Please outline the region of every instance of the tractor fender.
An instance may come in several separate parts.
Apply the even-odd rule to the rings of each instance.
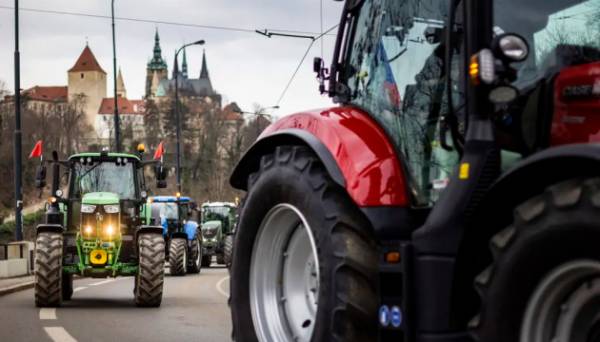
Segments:
[[[184,232],[173,232],[170,237],[171,239],[178,238],[186,239],[187,242],[188,238],[188,235]]]
[[[184,226],[184,231],[186,235],[188,240],[193,240],[196,236],[197,231],[198,227],[198,223],[194,221],[187,221]]]
[[[36,228],[36,235],[43,232],[48,232],[61,233],[61,235],[64,231],[63,226],[59,224],[38,224]]]
[[[322,162],[333,181],[343,187],[359,207],[395,206],[407,207],[409,200],[404,174],[393,144],[381,127],[366,112],[354,107],[336,107],[299,113],[284,117],[269,126],[241,159],[231,175],[230,183],[236,189],[247,190],[247,177],[259,169],[262,156],[274,152],[277,146],[286,145],[304,145],[312,149]]]
[[[143,226],[140,226],[137,232],[138,236],[142,234],[146,234],[151,233],[163,235],[163,227],[159,226],[141,225]]]
[[[512,224],[514,208],[531,198],[544,192],[548,186],[566,180],[579,177],[592,177],[599,176],[600,164],[600,145],[594,144],[575,144],[550,148],[522,160],[500,177],[491,187],[480,204],[476,215],[466,229],[463,236],[456,256],[453,291],[453,311],[451,317],[461,317],[467,321],[478,306],[478,298],[472,287],[473,279],[486,267],[492,262],[492,256],[489,249],[490,240],[496,234]]]

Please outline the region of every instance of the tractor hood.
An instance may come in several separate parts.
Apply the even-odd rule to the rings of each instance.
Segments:
[[[208,239],[216,237],[218,233],[221,228],[222,223],[219,221],[209,221],[202,223],[201,229],[203,237]]]
[[[88,193],[83,196],[82,200],[82,204],[102,205],[113,204],[119,204],[119,197],[115,193],[105,192],[95,192],[93,193]]]

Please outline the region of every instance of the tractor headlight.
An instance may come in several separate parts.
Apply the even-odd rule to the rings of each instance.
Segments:
[[[81,208],[81,212],[84,213],[94,213],[95,209],[96,211],[96,207],[95,205],[83,204],[82,204]]]
[[[109,214],[119,213],[120,209],[119,205],[104,205],[104,211]]]
[[[93,234],[94,230],[95,229],[91,228],[93,227],[88,225],[84,227],[83,231],[85,236],[89,237]]]
[[[108,225],[107,227],[106,225],[104,232],[107,236],[111,237],[115,234],[115,230],[113,226],[112,225]]]

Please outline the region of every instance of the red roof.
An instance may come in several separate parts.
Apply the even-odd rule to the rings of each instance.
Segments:
[[[90,48],[86,44],[86,46],[78,59],[75,64],[72,68],[67,71],[71,72],[95,71],[103,72],[102,73],[106,74],[99,64]]]
[[[142,100],[128,100],[127,98],[119,97],[117,99],[118,102],[119,114],[142,115],[145,113],[145,102]],[[104,98],[101,103],[98,114],[114,114],[114,98]]]
[[[36,86],[23,91],[23,94],[32,100],[54,102],[66,102],[68,95],[68,88],[65,86]]]
[[[230,103],[232,104],[229,104],[223,108],[221,116],[221,119],[228,121],[236,121],[243,120],[243,116],[238,112],[241,111],[238,105],[234,102]]]

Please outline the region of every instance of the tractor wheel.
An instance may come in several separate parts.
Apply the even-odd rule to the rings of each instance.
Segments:
[[[169,249],[169,254],[170,274],[176,276],[183,276],[186,274],[187,262],[187,240],[183,238],[174,238],[170,240]]]
[[[148,233],[144,233],[139,236],[138,241],[138,252],[139,258],[138,273],[136,277],[135,294],[135,302],[137,306],[144,307],[157,307],[161,305],[164,277],[165,247],[164,237],[160,234]]]
[[[233,235],[227,235],[224,240],[224,251],[223,255],[224,263],[229,269],[231,266],[233,248]]]
[[[202,267],[210,267],[212,260],[212,255],[202,255],[201,264]]]
[[[197,235],[192,241],[189,251],[189,257],[187,269],[187,273],[195,274],[200,273],[202,265],[201,266],[202,254],[202,249]]]
[[[35,254],[35,302],[37,307],[55,307],[60,306],[62,299],[62,278],[63,274],[62,269],[63,243],[63,239],[62,234],[51,232],[42,232],[37,235]]]
[[[309,149],[297,146],[279,146],[273,154],[263,156],[257,173],[250,175],[248,183],[249,189],[235,236],[233,260],[231,270],[231,307],[234,339],[241,341],[369,341],[377,339],[378,257],[370,225],[348,196],[344,189],[332,181],[319,160]]]
[[[226,264],[225,263],[224,259],[224,255],[223,253],[219,253],[217,254],[216,255],[216,263],[222,265]]]
[[[600,317],[598,309],[600,305],[600,249],[597,244],[600,239],[600,178],[588,179],[574,179],[551,186],[544,193],[525,202],[516,209],[513,224],[493,237],[491,241],[494,263],[476,278],[475,284],[481,296],[482,302],[481,313],[470,323],[474,336],[478,341],[493,342],[536,342],[567,341],[600,342]]]
[[[71,300],[73,293],[73,274],[63,273],[62,278],[62,299],[65,300]]]

